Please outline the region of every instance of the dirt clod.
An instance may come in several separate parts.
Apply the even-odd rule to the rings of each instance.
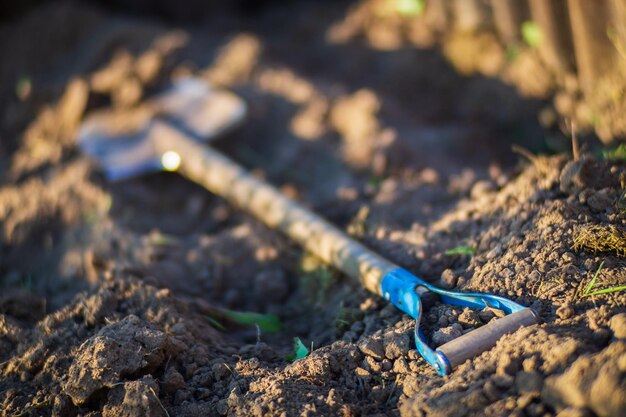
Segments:
[[[610,328],[613,333],[614,337],[620,339],[626,339],[626,313],[617,314],[610,319],[609,324]]]
[[[384,338],[384,342],[385,357],[390,360],[393,360],[407,355],[410,348],[410,339],[408,335],[404,332],[400,333],[393,331],[385,334]]]
[[[557,309],[556,314],[562,319],[566,319],[570,318],[574,316],[575,312],[574,308],[569,304],[564,304]]]
[[[611,345],[598,354],[592,355],[584,355],[578,359],[561,375],[549,377],[546,381],[542,394],[543,398],[550,404],[557,408],[564,408],[568,406],[577,407],[589,407],[596,415],[616,417],[626,414],[626,387],[623,382],[626,369],[620,369],[618,363],[626,353],[626,343],[618,342]]]
[[[165,358],[167,343],[167,336],[160,331],[151,329],[147,324],[137,317],[131,315],[116,323],[106,326],[93,337],[87,340],[79,349],[73,362],[68,371],[69,376],[63,391],[70,396],[75,404],[81,404],[88,400],[92,394],[104,388],[111,388],[121,377],[134,375],[140,372],[148,372],[161,364]]]
[[[433,342],[436,346],[440,346],[462,335],[462,331],[456,326],[447,326],[436,331],[432,336]]]
[[[441,282],[441,286],[446,289],[452,289],[457,286],[458,277],[452,269],[448,268],[442,272],[440,282]]]
[[[367,338],[362,342],[358,344],[359,350],[365,355],[370,356],[378,360],[384,359],[385,355],[385,348],[383,342],[380,338]]]
[[[108,402],[104,407],[102,413],[102,417],[138,416],[143,415],[147,416],[166,417],[166,412],[158,397],[159,392],[157,382],[150,376],[146,376],[138,380],[124,383],[113,387],[108,395]]]

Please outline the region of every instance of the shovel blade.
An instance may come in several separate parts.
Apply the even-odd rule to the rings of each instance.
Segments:
[[[197,78],[187,78],[174,82],[168,89],[156,96],[139,108],[122,112],[101,111],[90,115],[84,122],[79,130],[77,141],[80,149],[98,163],[109,180],[116,181],[157,171],[167,170],[168,166],[162,155],[158,153],[151,140],[150,129],[154,123],[167,123],[184,133],[191,139],[201,142],[206,142],[217,139],[241,123],[246,113],[246,106],[242,99],[229,92],[214,89],[207,83]]]

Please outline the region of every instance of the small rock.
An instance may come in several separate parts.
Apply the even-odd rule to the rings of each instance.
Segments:
[[[595,192],[588,197],[587,201],[587,205],[595,212],[602,212],[612,205],[612,200],[608,194],[608,189],[604,189],[599,191]]]
[[[175,393],[177,390],[185,386],[185,382],[183,376],[173,367],[168,368],[163,377],[163,381],[161,386],[165,393],[171,394]]]
[[[365,356],[362,367],[365,369],[375,373],[378,373],[382,371],[382,367],[380,362],[376,361],[372,356]]]
[[[456,327],[452,326],[447,326],[449,327],[442,328],[436,331],[432,336],[433,342],[436,346],[440,346],[455,339],[456,338],[461,336],[462,332]]]
[[[358,344],[359,349],[364,355],[371,356],[378,360],[382,360],[385,355],[385,351],[383,347],[382,341],[378,338],[369,337],[364,340]]]
[[[480,318],[477,312],[469,308],[465,308],[458,318],[458,323],[460,323],[463,327],[468,328],[472,328],[477,326],[481,324]]]
[[[401,358],[396,359],[393,366],[393,371],[398,374],[407,374],[411,371],[405,359],[401,357]]]
[[[562,256],[562,260],[566,262],[570,263],[574,262],[576,258],[574,254],[570,252],[564,252]]]
[[[603,161],[598,161],[589,156],[585,156],[580,159],[569,161],[563,168],[560,174],[560,191],[567,194],[575,194],[587,188],[597,189],[602,188],[619,186],[619,181],[618,176],[611,174],[607,168],[607,164]]]
[[[582,159],[569,161],[562,169],[560,175],[560,191],[567,194],[574,194],[586,186],[583,176],[584,168],[589,164],[588,159],[584,158]]]
[[[407,355],[410,348],[410,341],[409,336],[405,333],[388,332],[384,338],[384,342],[385,356],[389,359],[393,360],[400,357]]]
[[[622,339],[626,339],[626,313],[621,313],[612,317],[609,322],[609,326],[615,338]]]
[[[186,389],[181,389],[177,391],[176,392],[174,396],[174,401],[173,401],[175,405],[179,405],[188,400],[192,398],[192,394],[190,390]]]
[[[166,413],[158,397],[159,392],[157,383],[152,377],[148,375],[139,380],[121,383],[113,387],[109,392],[107,396],[107,401],[102,410],[102,417],[135,416],[146,415],[158,417],[165,417]]]
[[[76,411],[75,407],[69,397],[61,394],[54,397],[54,400],[52,410],[52,416],[72,416],[76,415]]]
[[[441,286],[446,289],[450,289],[454,288],[457,284],[458,280],[458,277],[452,269],[448,268],[443,271],[440,278]]]
[[[523,371],[516,374],[515,379],[515,384],[517,389],[519,393],[528,392],[526,393],[534,392],[538,393],[541,391],[543,384],[543,377],[538,372],[534,371],[528,372]]]
[[[478,316],[482,323],[487,323],[492,320],[495,316],[495,314],[492,310],[488,309],[485,309],[478,312]]]
[[[416,349],[410,349],[408,353],[408,358],[411,360],[417,360],[421,358],[421,357],[419,353]]]
[[[357,367],[355,370],[356,375],[364,377],[369,376],[370,376],[370,372],[360,367]]]
[[[216,380],[219,381],[227,377],[230,373],[230,371],[225,363],[220,362],[213,365],[212,368],[213,373]]]
[[[567,319],[572,317],[575,315],[575,311],[573,307],[569,304],[564,304],[557,309],[556,313],[559,318],[563,319]]]

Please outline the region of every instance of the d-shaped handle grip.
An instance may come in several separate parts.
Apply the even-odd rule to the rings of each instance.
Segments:
[[[493,347],[501,337],[507,334],[512,333],[523,326],[528,326],[541,322],[536,312],[529,308],[524,309],[491,322],[475,330],[473,330],[437,348],[436,351],[443,354],[447,360],[451,369],[456,367],[464,362]]]

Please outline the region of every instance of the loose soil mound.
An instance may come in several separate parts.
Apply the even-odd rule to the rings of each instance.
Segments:
[[[193,27],[184,32],[75,6],[40,9],[2,30],[0,63],[15,55],[13,69],[2,72],[0,166],[0,415],[169,416],[243,415],[606,416],[626,416],[626,303],[624,257],[626,163],[584,157],[575,162],[564,156],[543,157],[526,152],[520,162],[508,151],[512,142],[535,148],[543,135],[534,121],[538,103],[521,101],[511,89],[486,79],[458,77],[436,52],[407,50],[380,53],[358,44],[331,46],[324,39],[327,28],[346,11],[342,4],[320,10],[312,3],[266,12],[250,22],[237,16],[222,16],[206,28]],[[457,368],[449,377],[440,378],[413,349],[414,321],[311,258],[284,238],[174,174],[158,174],[110,185],[78,151],[73,138],[84,112],[100,107],[135,114],[145,98],[173,78],[190,72],[234,90],[249,102],[250,120],[218,146],[387,257],[437,285],[450,289],[496,293],[537,309],[545,323],[522,329],[503,338],[494,348]],[[496,318],[497,312],[463,310],[428,299],[422,327],[433,346]],[[284,330],[275,334],[225,321],[221,330],[212,319],[218,307],[277,314]],[[71,25],[68,42],[52,41],[48,50],[19,35],[32,26],[44,32]],[[294,336],[313,350],[307,358],[289,362]]]

